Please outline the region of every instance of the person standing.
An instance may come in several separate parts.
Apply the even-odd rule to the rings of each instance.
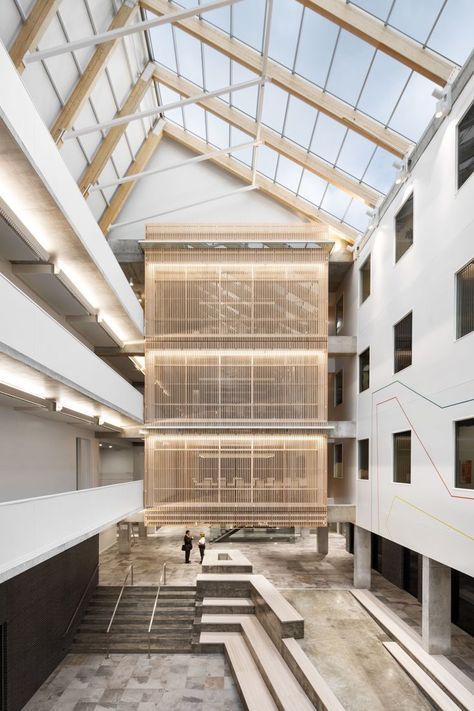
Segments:
[[[190,530],[186,530],[184,537],[184,542],[182,546],[182,549],[185,553],[185,563],[190,563],[190,554],[193,546],[192,541],[193,539],[190,533]]]
[[[201,532],[200,537],[198,541],[198,545],[200,554],[200,562],[202,565],[205,552],[206,540],[204,532]]]

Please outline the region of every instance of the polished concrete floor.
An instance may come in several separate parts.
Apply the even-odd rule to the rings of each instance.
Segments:
[[[101,655],[85,655],[69,654],[24,708],[24,711],[103,711],[112,709],[116,711],[239,711],[243,708],[227,664],[223,655],[216,654],[204,655],[152,655],[151,660],[145,655],[111,655],[108,660]]]

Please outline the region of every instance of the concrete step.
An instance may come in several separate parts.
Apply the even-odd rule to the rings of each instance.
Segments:
[[[208,614],[251,614],[255,612],[255,607],[251,599],[245,598],[204,598],[201,605],[202,612]]]
[[[148,653],[148,644],[146,641],[138,645],[132,645],[121,642],[112,642],[108,645],[104,643],[84,644],[75,642],[72,647],[70,652],[80,654],[106,654],[107,652],[119,654]],[[149,646],[151,653],[160,654],[180,654],[192,652],[192,645],[188,643],[186,644],[167,644],[163,643],[157,644],[155,643]]]

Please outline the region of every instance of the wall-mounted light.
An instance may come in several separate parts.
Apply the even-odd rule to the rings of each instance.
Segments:
[[[393,166],[397,171],[396,175],[395,184],[400,184],[404,182],[408,177],[409,173],[407,159],[402,161],[394,161]]]
[[[451,110],[452,106],[452,100],[451,85],[447,85],[442,89],[435,88],[432,93],[432,96],[437,99],[435,110],[435,118],[440,119],[448,115]]]

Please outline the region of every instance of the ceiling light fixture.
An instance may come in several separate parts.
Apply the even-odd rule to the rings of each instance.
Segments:
[[[432,93],[432,96],[437,99],[435,110],[435,118],[440,119],[448,115],[451,110],[452,106],[452,100],[451,85],[447,85],[442,89],[435,88]]]
[[[408,167],[408,163],[406,159],[402,161],[394,161],[393,166],[397,172],[395,182],[398,185],[404,182],[408,178],[409,172]]]

